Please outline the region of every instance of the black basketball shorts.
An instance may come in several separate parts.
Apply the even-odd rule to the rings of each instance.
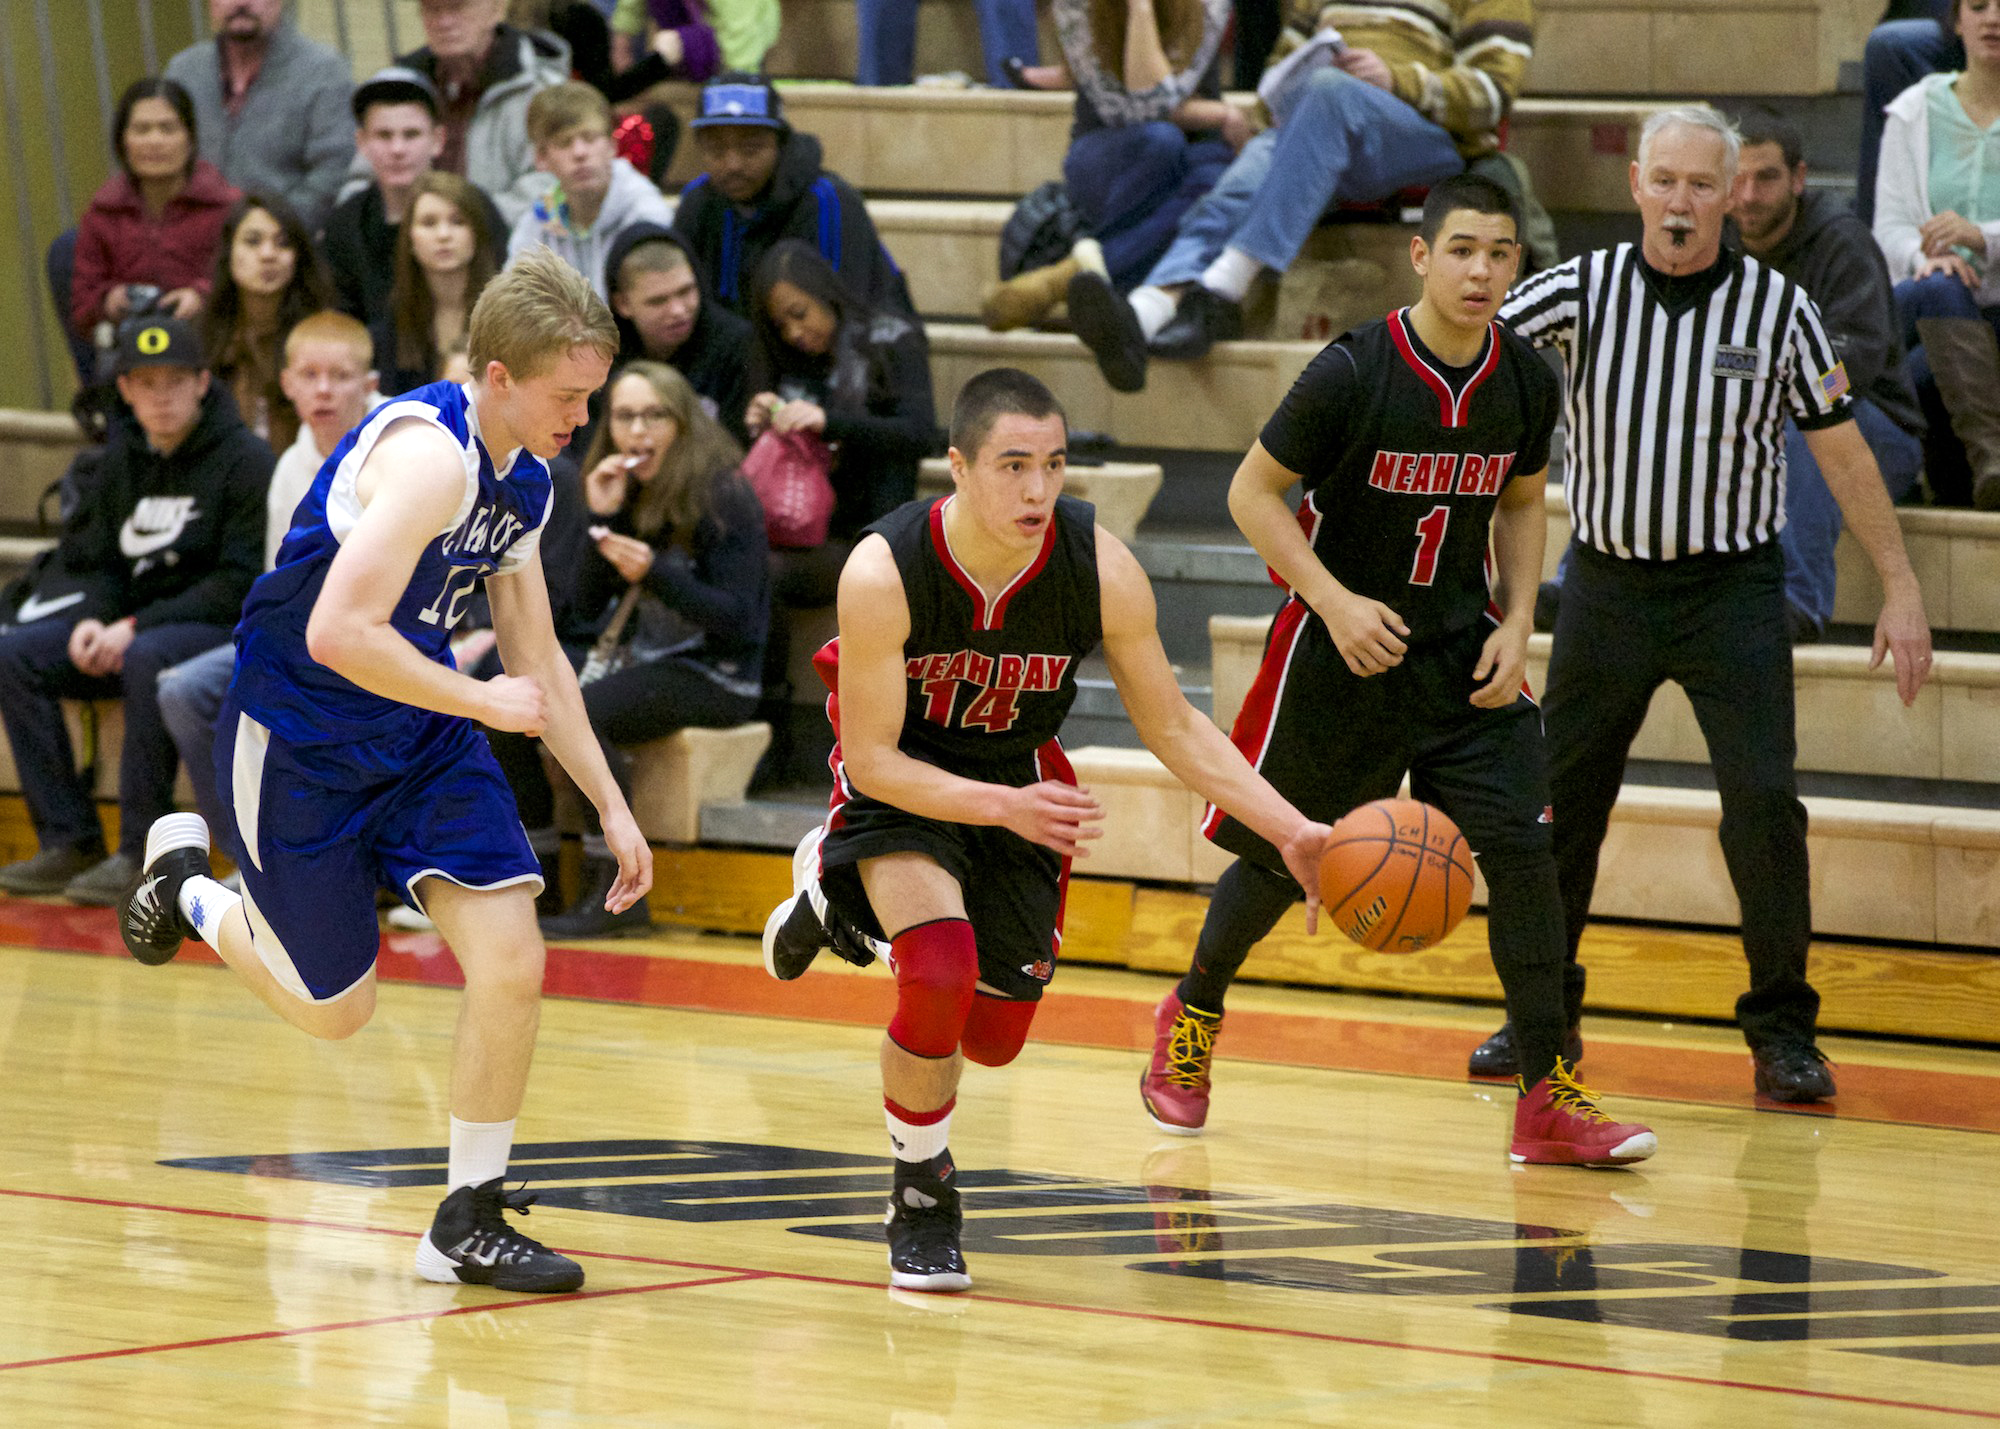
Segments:
[[[1487,710],[1468,702],[1479,683],[1472,676],[1485,640],[1494,628],[1490,618],[1432,642],[1411,645],[1400,664],[1378,675],[1362,678],[1349,671],[1321,620],[1296,596],[1279,611],[1264,658],[1230,736],[1247,760],[1309,819],[1330,823],[1364,803],[1395,796],[1406,771],[1415,797],[1440,809],[1458,825],[1476,855],[1550,853],[1552,815],[1539,707],[1524,689],[1508,707]],[[1287,872],[1274,846],[1211,805],[1202,830],[1218,846],[1276,872]]]

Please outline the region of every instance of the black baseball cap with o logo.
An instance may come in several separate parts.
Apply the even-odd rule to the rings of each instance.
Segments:
[[[198,371],[206,366],[199,337],[192,325],[177,317],[148,315],[125,323],[119,333],[116,371],[121,376],[146,366],[173,366]]]

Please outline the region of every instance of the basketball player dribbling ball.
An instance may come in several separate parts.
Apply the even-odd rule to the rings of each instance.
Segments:
[[[541,737],[597,807],[620,869],[606,906],[620,912],[651,887],[651,857],[590,729],[574,674],[554,635],[537,545],[552,499],[546,462],[564,447],[606,375],[618,341],[610,314],[577,272],[544,249],[517,262],[485,288],[468,321],[472,381],[423,386],[377,409],[331,453],[298,509],[273,569],[254,585],[236,633],[237,668],[218,726],[216,757],[221,803],[234,812],[223,835],[244,879],[241,898],[208,877],[209,830],[197,814],[171,814],[151,827],[143,872],[121,913],[126,946],[142,963],[165,963],[188,936],[205,941],[282,1018],[316,1037],[345,1038],[364,1026],[375,1006],[376,886],[385,883],[437,923],[466,977],[452,1064],[447,1194],[415,1256],[424,1279],[553,1293],[580,1287],[583,1268],[510,1227],[502,1211],[524,1211],[534,1197],[502,1187],[535,1040],[545,954],[533,908],[542,880],[509,789],[478,725]],[[447,648],[452,626],[483,579],[507,674],[481,683],[456,671]]]
[[[1018,1055],[1059,951],[1069,863],[1099,831],[1100,805],[1076,782],[1055,736],[1075,696],[1077,664],[1100,645],[1139,735],[1176,777],[1254,827],[1302,884],[1315,917],[1318,861],[1329,833],[1272,791],[1209,720],[1185,702],[1158,639],[1151,586],[1126,546],[1095,524],[1092,506],[1062,495],[1067,435],[1063,411],[1043,383],[1021,371],[997,368],[974,377],[958,395],[951,421],[953,496],[908,504],[873,525],[848,560],[838,587],[839,636],[818,658],[834,696],[836,791],[826,824],[803,839],[794,862],[795,895],[771,914],[764,936],[766,966],[781,981],[799,977],[823,948],[856,963],[886,955],[897,980],[897,1007],[881,1050],[884,1103],[896,1163],[887,1223],[892,1286],[946,1292],[970,1287],[960,1245],[961,1214],[948,1136],[963,1059],[1000,1067]]]
[[[1461,175],[1431,189],[1411,256],[1424,288],[1418,303],[1337,339],[1311,362],[1237,471],[1228,498],[1236,522],[1289,591],[1231,738],[1257,769],[1311,817],[1333,821],[1363,803],[1393,796],[1407,771],[1416,797],[1441,808],[1462,830],[1487,878],[1490,947],[1520,1048],[1521,1076],[1510,1150],[1514,1161],[1619,1165],[1654,1153],[1652,1131],[1606,1117],[1565,1056],[1565,928],[1556,875],[1539,711],[1524,689],[1526,654],[1545,541],[1544,479],[1559,397],[1558,382],[1528,344],[1493,322],[1521,254],[1513,198],[1486,179]],[[1198,1135],[1208,1114],[1211,1059],[1228,985],[1247,954],[1301,894],[1287,864],[1257,831],[1212,808],[1203,832],[1239,859],[1220,878],[1186,978],[1158,1007],[1154,1056],[1140,1086],[1147,1111],[1164,1131]],[[1284,502],[1296,482],[1307,494],[1295,513]],[[1492,534],[1492,590],[1485,568]]]

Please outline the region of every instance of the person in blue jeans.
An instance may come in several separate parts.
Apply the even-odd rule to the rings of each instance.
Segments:
[[[1450,0],[1444,14],[1343,11],[1340,45],[1310,78],[1275,97],[1276,125],[1248,142],[1213,187],[1180,221],[1174,240],[1140,287],[1118,300],[1071,305],[1071,322],[1113,388],[1130,392],[1143,386],[1147,355],[1179,360],[1199,359],[1215,342],[1241,336],[1241,303],[1259,273],[1288,268],[1332,202],[1377,202],[1407,188],[1428,186],[1465,170],[1468,159],[1496,152],[1498,128],[1518,89],[1531,47],[1533,10],[1527,0]]]
[[[1876,181],[1887,105],[1906,89],[1933,73],[1963,69],[1965,62],[1964,47],[1949,25],[1953,0],[1892,0],[1883,20],[1868,36],[1863,59],[1864,96],[1855,211],[1865,225],[1873,222]]]
[[[856,83],[865,86],[909,85],[914,81],[918,0],[857,0],[858,53]],[[1038,60],[1038,31],[1034,0],[976,0],[987,82],[994,87],[1014,87],[1008,61],[1031,66]]]

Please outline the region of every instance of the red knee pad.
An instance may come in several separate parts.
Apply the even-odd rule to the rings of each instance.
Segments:
[[[940,919],[905,930],[891,941],[891,959],[898,983],[898,1004],[888,1029],[889,1036],[901,1049],[922,1057],[943,1058],[958,1050],[973,999],[978,967],[974,936],[970,923],[963,919]]]
[[[1021,1050],[1039,1002],[1008,1000],[982,995],[976,997],[966,1020],[961,1040],[961,1048],[965,1057],[982,1065],[1003,1066],[1012,1061]]]

